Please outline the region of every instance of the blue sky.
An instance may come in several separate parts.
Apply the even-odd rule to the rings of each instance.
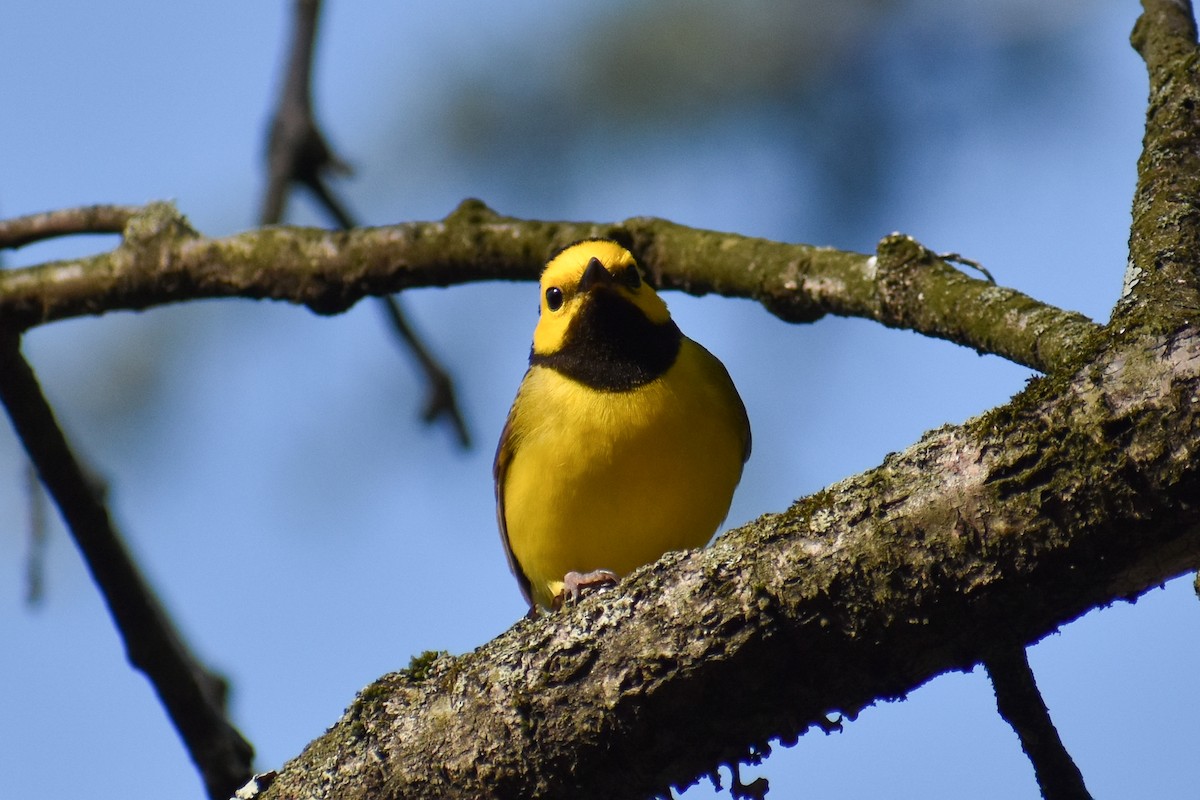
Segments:
[[[838,49],[815,54],[791,104],[719,93],[673,119],[646,106],[632,122],[620,113],[622,99],[568,94],[593,52],[620,51],[621,20],[654,4],[332,2],[324,17],[315,99],[330,140],[358,172],[339,186],[366,224],[442,217],[464,197],[479,196],[504,214],[607,221],[646,213],[701,227],[864,250],[893,229],[985,263],[1001,283],[1102,320],[1120,289],[1145,93],[1144,73],[1126,38],[1139,8],[1133,3],[1043,5],[1012,0],[972,11],[934,1],[906,3],[837,23]],[[71,436],[110,485],[113,509],[143,567],[199,653],[233,680],[233,716],[257,749],[260,769],[276,767],[334,721],[361,687],[427,648],[466,652],[505,630],[524,610],[495,533],[490,466],[493,445],[524,367],[536,304],[532,285],[483,284],[406,294],[413,317],[456,376],[477,447],[462,454],[446,431],[417,424],[422,388],[370,302],[332,319],[274,303],[210,302],[61,323],[31,332],[25,346]],[[200,231],[217,236],[253,226],[262,184],[263,133],[279,75],[287,3],[19,2],[0,8],[0,212],[6,216],[89,203],[174,199]],[[1019,392],[1029,371],[952,346],[853,319],[787,326],[748,302],[666,295],[679,326],[723,359],[747,401],[756,447],[728,519],[735,525],[872,465],[940,424],[959,422]],[[160,786],[173,796],[201,796],[200,783],[147,683],[126,665],[119,640],[69,538],[55,522],[45,558],[46,599],[32,610],[22,603],[27,542],[23,460],[10,433],[0,435],[0,665],[0,797],[34,796],[52,775],[51,796],[127,797]],[[1091,614],[1031,649],[1031,661],[1059,729],[1097,796],[1181,796],[1196,784],[1200,699],[1193,672],[1200,655],[1200,607],[1185,577],[1139,600]],[[777,796],[1036,797],[1031,771],[979,671],[940,677],[902,701],[869,709],[837,736],[810,733],[762,766]],[[3,256],[12,267],[113,245],[105,238],[41,245]],[[875,159],[869,180],[838,182],[831,160]],[[834,152],[847,131],[862,134],[862,152]],[[320,221],[301,200],[292,219]]]

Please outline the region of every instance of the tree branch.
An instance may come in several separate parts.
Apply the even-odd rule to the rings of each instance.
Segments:
[[[969,668],[994,652],[996,638],[1029,644],[1093,608],[1131,597],[1200,565],[1200,411],[1200,330],[1194,328],[1155,339],[1141,338],[1108,348],[1074,375],[1037,380],[1010,403],[962,426],[942,428],[880,466],[723,536],[708,550],[668,556],[566,613],[523,622],[470,654],[384,677],[364,690],[340,722],[282,769],[267,798],[530,797],[640,797],[694,780],[778,737],[785,745],[835,711],[852,717],[871,702],[903,696],[943,671]]]
[[[86,234],[121,233],[132,218],[142,210],[139,206],[95,205],[51,211],[0,221],[0,248],[18,248],[38,241],[73,234]]]
[[[947,263],[947,258],[962,259],[956,255],[942,257],[905,235],[893,234],[880,241],[873,265],[877,310],[873,308],[870,317],[890,327],[907,329],[970,346],[980,353],[993,353],[1046,373],[1065,368],[1089,350],[1098,327],[1085,317],[1038,303],[1022,294],[996,285],[987,271],[977,266],[989,280],[983,281],[970,278]]]
[[[1091,800],[1091,795],[1086,788],[1081,773],[1064,746],[1052,722],[1036,683],[1023,646],[1015,645],[1007,648],[1001,647],[983,660],[994,687],[998,712],[1018,735],[1022,748],[1033,764],[1038,785],[1045,800]]]
[[[44,597],[46,544],[48,539],[44,489],[41,484],[35,466],[26,461],[26,492],[28,504],[29,549],[26,561],[26,604],[31,607],[39,605]]]
[[[1191,3],[1180,0],[1143,0],[1144,11],[1133,31],[1130,41],[1146,62],[1150,87],[1143,148],[1138,164],[1138,179],[1133,201],[1129,265],[1126,271],[1122,300],[1114,310],[1113,321],[1128,327],[1144,324],[1163,331],[1195,320],[1200,312],[1200,228],[1195,221],[1200,202],[1200,79],[1197,62],[1196,27]]]
[[[635,218],[618,223],[538,222],[500,216],[477,201],[466,201],[444,220],[338,232],[298,228],[268,228],[215,240],[198,235],[169,204],[151,204],[131,220],[120,248],[91,257],[0,272],[0,316],[18,329],[68,317],[213,297],[276,299],[305,305],[319,313],[339,313],[367,295],[383,295],[418,286],[443,286],[477,280],[534,280],[552,252],[583,237],[608,236],[628,244],[658,285],[700,295],[711,292],[756,300],[785,321],[812,322],[827,313],[862,317],[952,341],[1047,372],[1065,368],[1087,352],[1099,327],[1079,314],[1044,305],[1016,291],[966,276],[906,236],[885,237],[876,256],[693,229],[655,218]]]
[[[456,400],[452,379],[433,356],[412,327],[396,297],[389,295],[382,298],[384,311],[393,328],[416,359],[427,380],[428,387],[422,415],[423,421],[430,423],[443,416],[449,420],[455,432],[459,445],[465,449],[471,446],[470,432]]]
[[[0,332],[0,395],[15,430],[73,536],[121,634],[130,662],[149,678],[202,775],[210,798],[219,800],[227,797],[251,775],[252,749],[228,721],[224,711],[224,680],[205,669],[186,647],[123,544],[106,509],[71,450],[29,364],[20,353],[18,336]]]
[[[329,171],[348,171],[347,165],[335,157],[315,122],[311,99],[311,79],[316,33],[320,12],[321,0],[295,0],[291,41],[284,84],[271,124],[268,145],[268,181],[260,218],[264,224],[273,224],[282,220],[291,184],[297,182],[310,187],[319,197],[324,192],[323,175]],[[340,210],[340,206],[329,199],[328,207]]]
[[[269,177],[260,222],[265,225],[279,223],[282,218],[290,185],[295,181],[309,189],[319,204],[344,231],[356,227],[356,223],[343,202],[337,198],[325,180],[326,173],[333,171],[348,172],[347,166],[335,156],[318,127],[312,109],[311,77],[317,27],[321,5],[320,0],[297,0],[294,6],[294,22],[285,83],[271,128],[268,150]],[[452,380],[409,321],[398,299],[389,295],[381,299],[392,328],[404,348],[412,353],[423,373],[428,387],[422,418],[427,424],[446,417],[454,428],[460,447],[470,447],[470,435],[456,399]]]

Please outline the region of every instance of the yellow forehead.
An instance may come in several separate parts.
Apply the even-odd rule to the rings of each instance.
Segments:
[[[564,345],[571,322],[584,306],[584,298],[578,290],[582,275],[594,257],[615,277],[623,276],[628,268],[637,268],[633,254],[614,241],[597,239],[581,241],[566,248],[551,260],[543,271],[540,282],[540,315],[534,334],[533,348],[536,353],[545,354],[554,352]],[[649,284],[643,281],[634,288],[619,280],[612,290],[621,294],[651,321],[658,324],[667,323],[670,318],[665,304]],[[561,305],[552,311],[547,300],[547,293],[551,288],[561,293]]]
[[[608,240],[586,240],[567,247],[549,262],[543,271],[540,283],[543,291],[550,286],[573,287],[577,285],[591,258],[597,258],[611,274],[622,268],[635,263],[635,259],[630,252],[616,242]]]

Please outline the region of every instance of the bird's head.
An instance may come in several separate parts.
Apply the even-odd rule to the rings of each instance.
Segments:
[[[642,278],[636,261],[630,252],[614,241],[602,239],[589,239],[571,245],[559,252],[545,267],[540,280],[541,295],[539,320],[534,333],[533,353],[545,355],[559,351],[588,314],[598,313],[609,303],[627,304],[656,326],[669,322],[670,316],[665,303]]]

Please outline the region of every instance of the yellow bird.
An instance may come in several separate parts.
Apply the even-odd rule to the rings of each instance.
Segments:
[[[500,530],[510,566],[530,607],[553,608],[589,587],[612,582],[669,551],[705,546],[725,517],[752,445],[748,419],[742,400],[721,361],[679,331],[660,296],[642,279],[633,255],[614,241],[591,238],[566,247],[547,264],[540,279],[541,302],[529,363],[500,439],[493,467]]]

